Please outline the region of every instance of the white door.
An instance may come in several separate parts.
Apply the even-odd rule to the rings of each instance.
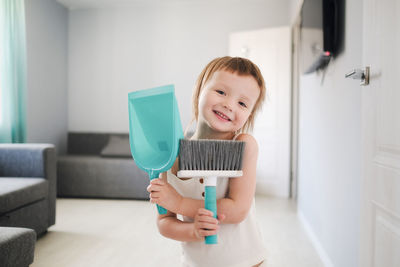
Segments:
[[[291,33],[290,27],[281,27],[277,28],[270,28],[251,31],[231,33],[230,40],[229,52],[231,56],[239,56],[248,58],[258,65],[265,79],[267,90],[267,98],[261,113],[258,117],[255,124],[255,128],[253,133],[258,142],[259,148],[259,155],[257,171],[257,192],[265,194],[283,197],[288,197],[290,190],[290,166],[291,106]]]
[[[362,108],[363,160],[363,171],[360,246],[360,267],[400,267],[400,261],[400,88],[399,84],[400,72],[400,2],[396,0],[364,0],[363,41],[363,66],[370,66],[372,74],[369,85],[362,88]]]

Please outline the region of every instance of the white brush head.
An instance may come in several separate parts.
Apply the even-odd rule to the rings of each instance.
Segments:
[[[182,170],[178,171],[177,176],[181,178],[202,178],[215,176],[220,177],[228,177],[232,178],[236,177],[240,177],[244,174],[243,173],[242,171],[216,171],[198,170]]]

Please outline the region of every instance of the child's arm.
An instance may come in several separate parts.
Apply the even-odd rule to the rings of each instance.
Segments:
[[[258,146],[254,137],[248,134],[240,134],[236,140],[243,141],[246,143],[243,155],[243,161],[242,166],[243,176],[238,178],[233,178],[229,179],[229,190],[228,197],[218,200],[217,205],[218,209],[218,213],[222,213],[226,216],[225,223],[239,223],[245,219],[251,207],[254,197],[256,186],[256,172],[258,153]]]
[[[239,178],[233,178],[229,179],[229,192],[227,197],[217,201],[218,213],[226,216],[224,223],[238,223],[245,219],[253,201],[256,184],[256,168],[258,153],[258,148],[256,140],[250,135],[246,134],[242,134],[236,139],[246,142],[243,158],[243,176]],[[150,196],[152,202],[158,204],[175,213],[194,218],[198,209],[204,207],[204,201],[188,198],[184,198],[176,192],[174,188],[166,182],[166,174],[162,174],[162,179],[153,179],[148,188],[149,192],[153,191]]]
[[[203,208],[199,209],[194,217],[194,222],[184,222],[176,218],[176,214],[169,211],[164,215],[158,215],[157,221],[157,225],[160,233],[165,237],[180,241],[186,242],[190,242],[203,241],[205,236],[217,234],[217,230],[219,229],[218,220],[212,217],[212,212],[211,212]],[[221,222],[224,218],[222,215]]]

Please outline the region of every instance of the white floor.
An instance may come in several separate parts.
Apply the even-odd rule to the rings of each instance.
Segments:
[[[169,266],[180,266],[180,246],[178,242],[164,238],[158,233],[155,223],[156,207],[146,201],[122,200],[76,199],[57,199],[57,211],[56,224],[49,228],[49,232],[39,239],[36,244],[34,264],[30,267],[76,267],[81,266],[92,267]],[[268,252],[268,267],[318,267],[323,265],[307,237],[297,217],[294,203],[290,200],[256,196],[256,203],[257,212]]]

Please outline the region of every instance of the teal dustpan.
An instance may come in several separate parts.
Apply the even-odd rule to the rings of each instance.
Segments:
[[[183,138],[183,134],[177,102],[175,97],[173,84],[164,86],[132,92],[128,94],[129,102],[129,120],[130,146],[132,155],[138,167],[146,171],[149,175],[150,180],[159,177],[159,174],[170,169],[174,163],[178,154],[179,146],[179,140]],[[159,214],[166,214],[167,210],[162,207],[157,205]]]

